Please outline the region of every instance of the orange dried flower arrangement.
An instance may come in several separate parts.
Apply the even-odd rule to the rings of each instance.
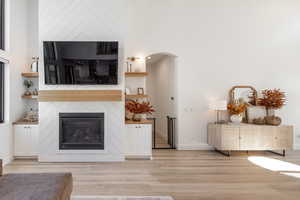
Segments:
[[[231,103],[227,105],[228,112],[232,115],[239,115],[246,111],[247,107],[247,104],[245,103]]]
[[[258,99],[258,104],[261,106],[265,106],[267,110],[270,109],[278,109],[282,108],[285,104],[286,100],[286,97],[284,92],[280,91],[280,89],[266,89],[268,90],[263,90],[262,93],[263,97]]]
[[[125,106],[128,111],[135,114],[151,114],[156,111],[152,108],[154,107],[150,105],[150,102],[144,102],[140,103],[137,101],[130,100],[132,101],[127,101]]]

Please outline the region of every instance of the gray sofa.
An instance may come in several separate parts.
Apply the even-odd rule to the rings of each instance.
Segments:
[[[2,160],[0,160],[0,200],[69,200],[72,192],[73,186],[72,173],[52,173],[30,174],[2,174]]]

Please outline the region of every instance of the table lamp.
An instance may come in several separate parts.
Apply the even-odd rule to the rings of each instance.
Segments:
[[[221,111],[223,111],[227,110],[227,101],[225,100],[220,100],[212,102],[211,102],[209,106],[211,110],[212,110],[216,111],[217,115],[217,121],[214,123],[219,124],[224,124],[225,122],[224,120],[220,120],[220,118],[221,114],[220,116]]]

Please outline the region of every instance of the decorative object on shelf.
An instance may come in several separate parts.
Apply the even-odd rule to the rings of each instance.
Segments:
[[[144,95],[144,88],[138,88],[137,91],[138,95]]]
[[[266,123],[265,117],[261,117],[257,118],[254,118],[252,121],[253,124],[260,125],[265,125]]]
[[[134,113],[131,112],[127,110],[125,112],[125,120],[132,120],[134,116]]]
[[[243,117],[240,113],[239,115],[231,115],[230,119],[232,123],[241,123],[243,119]]]
[[[255,106],[249,105],[251,106],[248,106],[246,111],[247,117],[247,122],[249,123],[260,124],[261,124],[265,117],[267,116],[265,107],[261,106]],[[254,122],[255,119],[255,123]]]
[[[127,111],[133,113],[132,120],[137,121],[145,120],[147,118],[147,114],[151,114],[156,111],[154,111],[153,106],[150,105],[150,102],[145,102],[139,103],[138,101],[130,100],[131,101],[127,101],[125,106],[126,110]]]
[[[28,79],[24,80],[24,83],[23,83],[26,88],[26,92],[24,94],[25,96],[29,96],[33,94],[28,90],[34,85],[32,80],[26,80]]]
[[[127,66],[127,72],[132,72],[132,63],[128,62],[126,62]]]
[[[32,61],[31,68],[31,72],[38,72],[38,65],[39,57],[32,57],[33,63]]]
[[[262,93],[263,96],[258,100],[260,106],[265,106],[267,113],[268,117],[270,115],[270,111],[271,109],[276,110],[282,108],[285,104],[286,98],[285,93],[280,91],[280,89],[266,89],[268,90],[263,90]]]
[[[241,100],[240,101],[236,101],[232,103],[229,103],[227,106],[227,108],[231,116],[230,118],[233,123],[241,123],[243,119],[243,112],[244,114],[247,108],[247,103],[246,103]]]
[[[227,109],[227,101],[225,100],[221,100],[219,101],[215,101],[210,103],[209,108],[212,110],[216,111],[217,117],[217,119],[215,123],[218,124],[222,124],[226,123],[226,121],[221,119],[221,111],[226,111]]]
[[[130,95],[131,93],[129,88],[125,88],[125,95]]]
[[[251,86],[235,86],[233,87],[232,87],[229,93],[230,97],[230,103],[234,103],[232,102],[243,100],[243,102],[247,103],[248,104],[255,105],[253,106],[257,105],[257,92],[255,88]]]
[[[266,116],[265,118],[265,122],[267,125],[278,126],[281,124],[282,120],[280,117],[276,116]]]
[[[33,111],[32,107],[29,112],[27,112],[22,120],[22,121],[27,122],[37,122],[38,120],[38,112]]]
[[[32,93],[32,95],[37,96],[38,96],[38,90],[35,88]]]
[[[271,125],[277,126],[281,124],[281,118],[276,116],[273,114],[271,114],[272,111],[277,110],[281,108],[285,105],[286,100],[286,96],[284,92],[280,91],[280,89],[268,89],[262,91],[262,97],[258,99],[258,103],[260,106],[264,106],[266,109],[267,117],[265,118],[266,122],[266,124]]]

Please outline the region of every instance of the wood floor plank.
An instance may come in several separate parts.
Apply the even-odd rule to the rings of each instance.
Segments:
[[[278,172],[271,171],[255,165],[248,160],[248,156],[263,156],[278,159],[300,165],[300,152],[289,152],[285,158],[264,152],[237,153],[228,158],[212,151],[186,151],[164,150],[154,150],[154,159],[150,161],[144,160],[132,160],[121,163],[40,163],[30,160],[17,160],[8,165],[4,169],[4,173],[26,173],[49,172],[72,172],[74,177],[74,195],[114,195],[161,196],[170,195],[176,200],[249,200],[263,200],[267,199],[274,200],[288,199],[293,200],[299,199],[300,193],[300,179],[283,175]]]

